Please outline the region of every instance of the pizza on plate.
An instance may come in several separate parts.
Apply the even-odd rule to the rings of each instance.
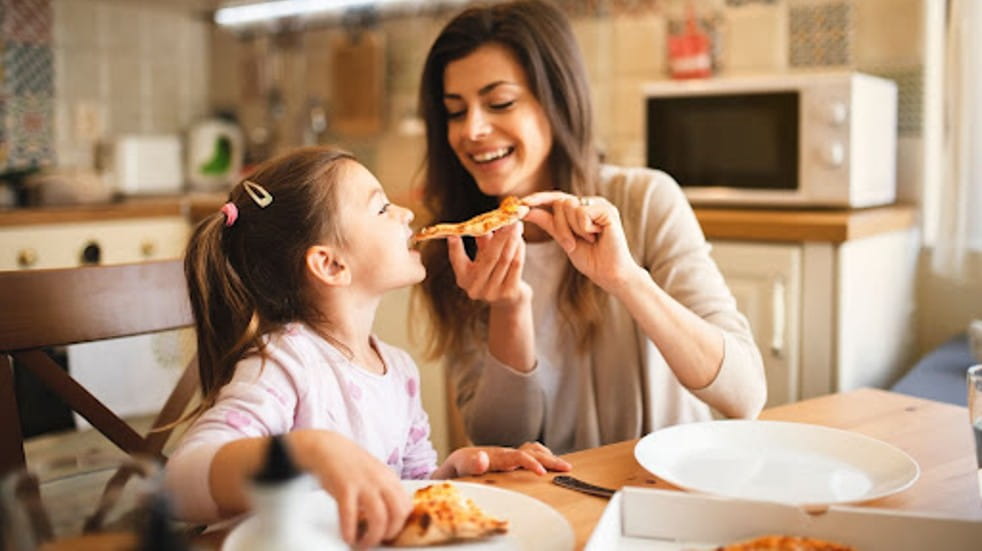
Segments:
[[[853,547],[835,542],[813,538],[777,535],[768,535],[719,547],[716,551],[855,551]]]
[[[432,239],[444,238],[450,236],[476,236],[488,234],[500,228],[524,218],[528,213],[530,208],[522,203],[518,197],[509,196],[505,198],[497,209],[481,214],[461,223],[442,223],[422,228],[412,239],[416,242]]]
[[[413,508],[401,532],[386,544],[399,547],[434,545],[460,541],[481,539],[492,535],[507,533],[509,521],[495,518],[484,513],[473,501],[462,496],[454,485],[445,482],[427,486],[416,490],[413,497]]]

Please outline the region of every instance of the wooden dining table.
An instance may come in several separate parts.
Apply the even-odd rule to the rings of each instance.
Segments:
[[[823,396],[767,409],[760,415],[760,419],[808,423],[853,431],[890,443],[909,454],[921,467],[920,477],[911,487],[899,493],[862,504],[866,506],[907,511],[923,511],[941,515],[982,521],[982,509],[972,431],[967,408],[876,389],[860,389],[842,393]],[[459,479],[512,490],[536,498],[554,508],[568,520],[574,532],[576,549],[583,549],[607,504],[607,499],[570,490],[551,483],[554,473],[539,475],[521,470]],[[643,486],[666,489],[677,489],[644,470],[634,458],[635,439],[562,455],[573,467],[569,474],[593,484],[619,489],[625,486]],[[222,534],[213,534],[199,542],[213,546],[220,542]]]

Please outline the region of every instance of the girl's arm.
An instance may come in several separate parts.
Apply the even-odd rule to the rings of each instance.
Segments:
[[[338,503],[342,537],[346,542],[360,546],[372,546],[397,535],[411,509],[411,501],[397,477],[391,470],[350,440],[335,432],[311,429],[300,429],[287,434],[286,439],[294,459],[299,467],[311,473]],[[249,500],[247,492],[250,477],[261,468],[270,440],[267,436],[234,440],[222,446],[212,459],[208,480],[212,496],[223,514],[232,514],[249,510]],[[358,534],[358,519],[365,520],[365,531]]]

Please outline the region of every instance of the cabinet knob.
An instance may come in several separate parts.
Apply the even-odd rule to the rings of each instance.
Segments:
[[[157,245],[155,241],[151,239],[147,239],[142,241],[140,245],[140,251],[143,256],[147,258],[152,257],[156,254],[157,250]]]
[[[83,248],[80,255],[80,265],[97,265],[101,263],[101,247],[96,241],[90,241]]]
[[[35,249],[31,248],[25,248],[18,251],[17,258],[18,266],[22,268],[29,268],[35,265],[38,260],[38,255]]]

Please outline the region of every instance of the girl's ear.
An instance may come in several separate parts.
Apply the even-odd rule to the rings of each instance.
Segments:
[[[315,245],[307,249],[305,258],[308,272],[316,280],[330,286],[340,287],[350,285],[351,281],[351,272],[342,258],[333,248],[323,245]]]

